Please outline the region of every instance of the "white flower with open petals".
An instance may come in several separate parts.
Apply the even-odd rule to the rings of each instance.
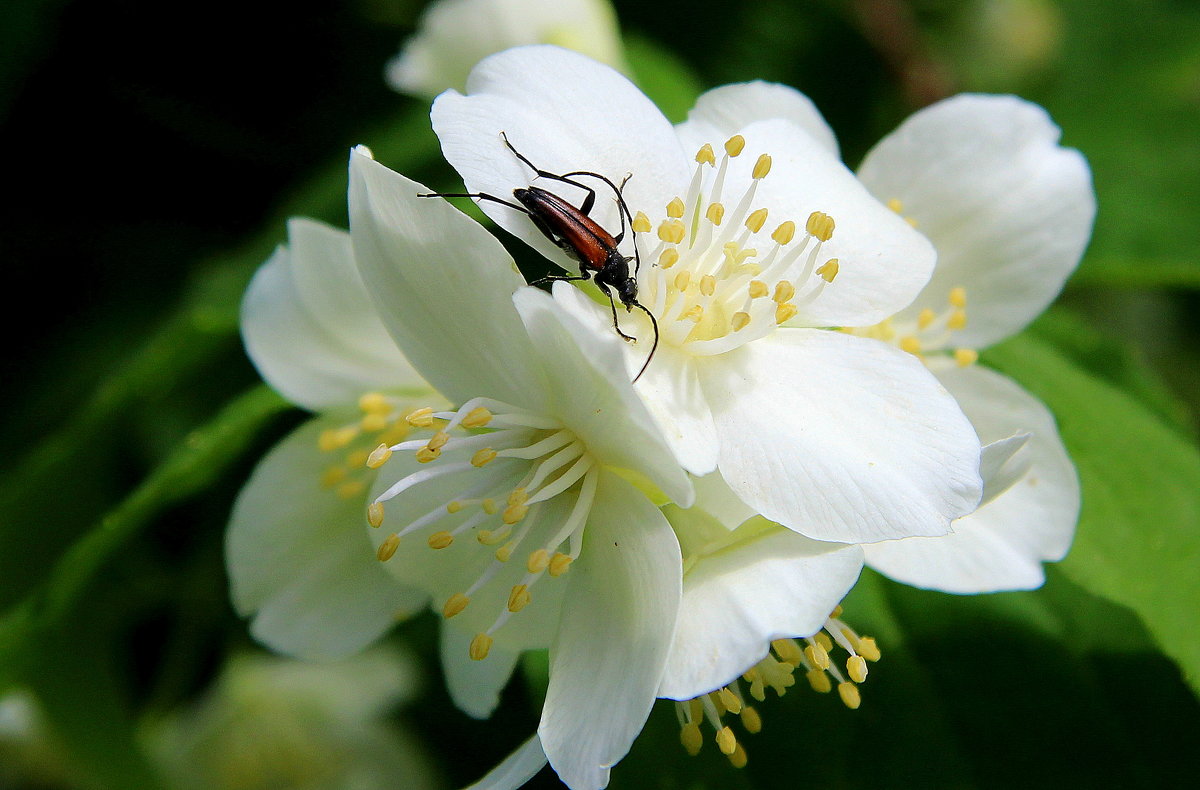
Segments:
[[[443,654],[452,689],[463,707],[486,713],[521,649],[550,647],[550,681],[535,745],[567,784],[576,790],[606,786],[610,767],[624,755],[648,714],[661,678],[680,603],[682,565],[678,540],[646,489],[685,506],[692,502],[692,486],[627,380],[619,339],[593,336],[548,295],[524,286],[502,246],[487,231],[443,201],[419,198],[427,189],[381,166],[360,149],[351,160],[351,235],[360,272],[384,324],[409,361],[458,408],[416,410],[407,422],[431,428],[429,436],[378,446],[366,463],[380,472],[367,514],[380,563],[405,586],[426,590],[446,618]]]
[[[487,58],[471,73],[466,96],[447,91],[435,101],[432,117],[446,157],[462,176],[469,191],[504,198],[530,183],[534,173],[505,147],[501,133],[539,168],[556,173],[591,171],[618,183],[631,174],[624,191],[640,256],[638,300],[656,315],[662,339],[637,388],[684,467],[700,476],[718,469],[732,488],[760,514],[815,539],[857,543],[948,532],[950,521],[974,509],[981,495],[978,440],[958,406],[918,361],[883,343],[828,330],[828,326],[871,325],[903,309],[923,289],[935,262],[930,243],[868,192],[821,140],[804,132],[808,116],[756,118],[718,91],[704,96],[686,123],[674,129],[646,97],[619,74],[587,58],[552,47],[523,47]],[[480,206],[501,225],[568,269],[574,264],[521,213],[490,200]],[[613,336],[609,305],[593,302],[576,289],[559,287],[554,295],[599,334]],[[654,338],[648,319],[636,312],[621,315],[622,329],[637,338],[626,358],[631,374],[639,371]],[[615,198],[594,178],[599,195],[591,216],[615,234],[620,225]],[[580,205],[584,192],[557,181],[539,179],[539,184]]]

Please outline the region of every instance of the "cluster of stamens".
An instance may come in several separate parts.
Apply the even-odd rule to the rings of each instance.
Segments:
[[[368,468],[379,469],[396,453],[412,452],[418,463],[429,466],[404,476],[368,505],[367,520],[371,527],[380,528],[385,520],[385,504],[417,486],[452,475],[463,488],[425,513],[405,513],[406,526],[388,534],[378,546],[377,557],[383,563],[395,556],[402,539],[420,533],[430,549],[444,551],[469,536],[471,545],[485,547],[486,554],[460,561],[482,564],[483,570],[466,590],[452,594],[443,604],[443,615],[449,619],[462,613],[481,590],[503,571],[516,553],[526,551],[523,576],[511,587],[501,611],[486,629],[476,634],[470,646],[470,658],[480,661],[488,655],[495,631],[531,602],[533,585],[547,575],[561,577],[579,555],[585,522],[595,495],[599,470],[583,443],[557,421],[488,398],[475,398],[453,413],[424,408],[412,412],[404,419],[409,426],[434,431],[428,438],[380,444],[363,461]],[[566,520],[540,519],[544,503],[561,495],[575,498]]]
[[[895,318],[891,318],[871,327],[845,330],[851,333],[888,342],[911,354],[923,358],[926,353],[952,347],[953,333],[967,327],[967,295],[964,287],[953,287],[948,294],[946,306],[940,311],[927,307],[920,311],[915,320],[901,321]],[[978,360],[978,353],[973,349],[960,347],[953,350],[953,358],[959,366],[966,367]]]
[[[835,258],[822,259],[821,246],[832,238],[836,222],[827,214],[816,210],[805,221],[803,236],[797,241],[797,224],[790,219],[778,224],[766,239],[762,235],[768,219],[768,208],[753,208],[757,185],[771,172],[771,156],[762,153],[753,167],[751,184],[728,212],[722,194],[731,159],[741,156],[747,141],[738,134],[727,141],[719,165],[713,147],[706,143],[695,156],[696,166],[686,198],[675,197],[665,208],[665,217],[655,229],[647,215],[639,210],[632,224],[633,230],[643,238],[638,247],[646,251],[640,284],[643,302],[658,318],[664,340],[703,356],[722,353],[770,333],[775,327],[792,319],[837,277],[840,262]]]
[[[318,448],[324,455],[339,457],[339,461],[326,466],[322,472],[320,482],[322,487],[333,491],[342,499],[352,499],[365,494],[368,482],[364,469],[372,447],[381,443],[389,445],[402,441],[410,434],[411,426],[403,417],[408,402],[402,399],[375,392],[368,392],[357,401],[362,417],[339,427],[325,430],[318,437]]]
[[[681,729],[680,741],[689,754],[695,756],[701,751],[704,740],[701,728],[705,722],[712,728],[716,745],[735,767],[743,767],[747,761],[746,751],[725,719],[726,715],[737,716],[746,733],[755,734],[762,730],[762,718],[746,698],[762,703],[769,688],[782,697],[795,683],[794,671],[802,667],[810,686],[817,692],[830,693],[835,686],[842,701],[849,709],[856,709],[862,704],[858,685],[865,681],[868,673],[867,662],[876,662],[882,657],[874,639],[859,635],[840,618],[842,611],[839,606],[827,620],[822,631],[806,639],[774,639],[767,655],[739,679],[720,689],[690,700],[676,703],[676,711]],[[836,664],[832,656],[836,646],[847,653],[843,669]]]

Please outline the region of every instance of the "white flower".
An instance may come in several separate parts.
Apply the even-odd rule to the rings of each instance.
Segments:
[[[1061,560],[1070,546],[1080,506],[1078,479],[1047,408],[1013,381],[974,363],[979,350],[1020,331],[1052,301],[1078,262],[1090,236],[1096,205],[1089,167],[1080,152],[1058,146],[1060,130],[1040,107],[1010,96],[961,95],[915,113],[867,155],[858,174],[866,186],[916,225],[937,246],[938,264],[931,281],[911,305],[890,320],[866,331],[921,356],[961,405],[984,442],[999,443],[1012,435],[1029,434],[1027,445],[1008,463],[990,471],[985,448],[986,499],[977,511],[955,522],[951,536],[893,541],[864,547],[869,565],[897,580],[919,586],[964,593],[1040,587],[1044,579],[1041,562]]]
[[[553,44],[577,51],[616,68],[623,68],[622,48],[615,15],[606,0],[435,0],[422,13],[417,32],[405,43],[400,53],[387,64],[386,76],[390,85],[399,92],[431,97],[448,88],[463,88],[472,67],[484,57],[511,47],[538,43]]]
[[[699,476],[718,469],[738,495],[764,516],[815,539],[854,542],[946,533],[951,520],[973,510],[980,499],[979,443],[959,407],[918,361],[878,342],[829,331],[826,327],[872,324],[902,310],[925,285],[934,264],[934,250],[920,234],[869,194],[818,138],[804,133],[816,111],[763,119],[749,112],[779,91],[762,85],[748,108],[741,94],[719,89],[703,96],[686,123],[674,129],[650,101],[619,74],[581,56],[551,47],[524,47],[491,56],[472,71],[466,96],[447,91],[435,103],[432,116],[445,153],[471,191],[506,198],[534,176],[504,145],[500,133],[537,166],[551,172],[592,171],[618,182],[631,173],[624,195],[632,212],[641,259],[639,300],[658,316],[662,342],[637,387],[685,468]],[[575,266],[521,213],[487,200],[480,205],[497,222],[570,270]],[[608,306],[594,303],[575,289],[557,288],[555,296],[599,333],[612,335]],[[653,334],[646,318],[635,312],[620,317],[625,331],[639,338],[626,366],[636,373],[649,350]],[[593,217],[615,233],[619,226],[615,202],[601,184]],[[556,181],[537,182],[579,204],[583,192]]]
[[[358,268],[385,325],[411,363],[459,409],[416,412],[409,421],[445,420],[429,438],[378,447],[367,463],[381,471],[368,516],[380,560],[403,584],[430,591],[446,618],[444,658],[458,699],[476,694],[478,711],[494,703],[486,685],[503,682],[519,650],[550,646],[550,678],[537,741],[562,780],[574,789],[606,786],[609,768],[624,755],[648,714],[661,677],[679,606],[682,567],[678,542],[658,507],[629,480],[687,506],[693,499],[690,484],[627,381],[618,339],[592,336],[547,295],[525,286],[497,240],[446,202],[417,197],[428,190],[382,167],[361,150],[351,158],[351,231]],[[497,666],[475,670],[485,658]]]

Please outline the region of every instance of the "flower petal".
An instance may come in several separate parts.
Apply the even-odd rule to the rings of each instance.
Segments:
[[[968,294],[968,325],[953,337],[959,346],[982,348],[1021,330],[1052,301],[1080,259],[1091,232],[1096,206],[1089,167],[1080,152],[1058,146],[1060,131],[1041,107],[1011,96],[960,95],[916,112],[866,156],[858,175],[880,200],[896,199],[938,250],[938,267],[923,293],[902,316],[913,319],[922,308],[942,309],[952,287],[963,286]]]
[[[475,635],[447,622],[442,624],[440,631],[440,655],[448,691],[456,706],[461,710],[476,719],[487,719],[499,703],[501,692],[510,678],[520,654],[516,651],[493,645],[486,660],[478,661],[469,658],[469,646]]]
[[[294,219],[289,222],[289,247],[280,247],[255,274],[241,305],[241,328],[247,352],[263,377],[289,400],[313,411],[353,403],[363,392],[376,389],[428,389],[402,355],[384,329],[358,277],[347,234],[311,220]]]
[[[771,119],[783,119],[791,122],[807,133],[835,158],[840,156],[835,134],[811,100],[802,93],[786,85],[761,81],[725,85],[708,91],[700,96],[685,122],[677,125],[676,129],[686,151],[698,150],[705,143],[710,143],[716,148],[731,136],[739,133],[752,122]]]
[[[680,602],[681,562],[678,544],[663,514],[630,485],[613,474],[604,471],[585,534],[583,553],[570,572],[570,588],[565,599],[560,629],[550,653],[550,679],[539,732],[548,759],[564,783],[574,790],[597,790],[607,785],[609,768],[624,756],[650,712],[663,672]]]
[[[938,538],[914,538],[864,546],[869,565],[892,578],[916,586],[959,593],[1038,588],[1045,579],[1040,562],[1061,560],[1070,546],[1080,507],[1079,485],[1075,470],[1059,438],[1051,413],[1038,401],[1007,377],[976,365],[967,369],[949,368],[938,373],[939,378],[954,394],[985,440],[1024,429],[1033,433],[1023,453],[1028,453],[1030,469],[1015,485],[975,512],[954,522],[952,534]]]
[[[483,778],[470,786],[465,790],[515,790],[530,780],[545,766],[547,761],[539,737],[535,734]]]
[[[810,636],[818,630],[856,581],[864,560],[859,546],[815,541],[758,518],[730,534],[727,545],[698,559],[685,576],[679,619],[659,696],[680,700],[690,699],[724,686],[766,655],[771,639]]]
[[[651,416],[628,382],[620,340],[611,332],[600,335],[593,334],[545,293],[533,288],[524,288],[514,296],[514,302],[526,325],[542,364],[548,387],[546,413],[557,417],[583,441],[592,455],[602,464],[636,471],[658,486],[673,501],[690,506],[693,496],[690,481],[661,436]],[[563,282],[557,288],[574,290]]]
[[[617,71],[573,52],[546,45],[510,49],[483,60],[470,75],[467,96],[451,91],[440,95],[433,105],[432,120],[446,158],[462,177],[469,193],[483,192],[510,201],[513,189],[529,186],[535,174],[506,148],[500,135],[503,131],[513,145],[540,169],[561,174],[576,171],[598,172],[616,183],[633,174],[623,193],[631,206],[655,206],[657,211],[686,188],[690,174],[688,161],[669,122],[648,98]],[[521,213],[487,200],[479,205],[497,223],[556,262],[572,270],[578,268]],[[579,180],[598,190],[592,218],[615,234],[621,225],[610,189],[592,177]],[[584,191],[557,181],[540,178],[537,183],[580,206]]]
[[[683,468],[696,475],[708,474],[716,469],[718,445],[710,411],[699,386],[692,355],[679,352],[665,344],[660,344],[653,358],[636,383],[635,389],[658,426],[662,436]],[[579,289],[564,285],[555,287],[553,294],[557,302],[597,337],[613,338],[610,312],[590,299]],[[626,372],[635,377],[645,361],[643,352],[626,348]],[[648,323],[639,331],[648,331]]]
[[[377,163],[362,149],[351,155],[350,180],[351,235],[360,272],[385,324],[408,359],[441,393],[457,403],[482,394],[538,411],[537,395],[542,391],[527,332],[512,306],[511,294],[523,284],[503,246],[477,223],[442,200],[419,198],[430,190]]]
[[[793,220],[802,234],[810,214],[818,211],[829,215],[836,222],[830,239],[822,244],[814,265],[819,266],[836,257],[840,265],[835,279],[810,301],[797,300],[798,313],[791,323],[806,326],[870,326],[905,308],[924,287],[934,268],[936,254],[930,242],[874,197],[844,165],[808,134],[798,133],[794,125],[781,119],[753,122],[741,131],[747,143],[743,154],[732,161],[728,184],[748,184],[760,153],[771,155],[770,173],[758,183],[755,204],[768,209],[771,223]]]
[[[720,472],[736,494],[764,516],[815,539],[848,542],[872,542],[897,537],[946,534],[951,520],[973,510],[981,496],[979,439],[953,399],[915,357],[876,341],[823,330],[783,329],[725,355],[703,369],[700,382],[712,407],[720,444]]]
[[[226,539],[226,561],[234,606],[241,615],[254,617],[250,628],[255,637],[277,651],[308,659],[334,659],[361,650],[395,623],[398,613],[411,613],[424,607],[425,595],[395,582],[378,565],[364,532],[365,494],[344,498],[320,485],[322,471],[330,464],[316,446],[321,432],[341,422],[329,417],[310,420],[279,443],[260,462],[235,503]]]

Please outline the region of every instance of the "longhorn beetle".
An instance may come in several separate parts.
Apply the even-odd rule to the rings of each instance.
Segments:
[[[626,221],[632,226],[633,218],[621,191],[632,175],[627,175],[619,187],[603,174],[587,171],[575,171],[559,174],[540,169],[514,147],[502,131],[501,136],[507,148],[539,177],[562,182],[583,190],[587,193],[580,207],[576,207],[560,196],[536,186],[513,189],[513,195],[517,203],[486,193],[427,193],[420,197],[466,197],[495,202],[526,214],[540,232],[580,265],[579,276],[548,276],[530,284],[535,285],[554,280],[585,281],[592,278],[602,293],[609,298],[615,331],[626,340],[636,340],[620,330],[613,292],[608,289],[614,290],[628,312],[635,306],[649,316],[654,332],[654,341],[647,359],[633,381],[637,381],[648,366],[658,346],[659,332],[655,316],[637,300],[638,286],[636,276],[641,266],[635,239],[633,257],[625,257],[618,248],[626,233]],[[612,189],[616,196],[621,224],[621,231],[614,237],[589,216],[596,200],[596,190],[574,179],[578,177],[596,178]],[[631,260],[635,263],[634,275],[630,277],[629,264]]]

